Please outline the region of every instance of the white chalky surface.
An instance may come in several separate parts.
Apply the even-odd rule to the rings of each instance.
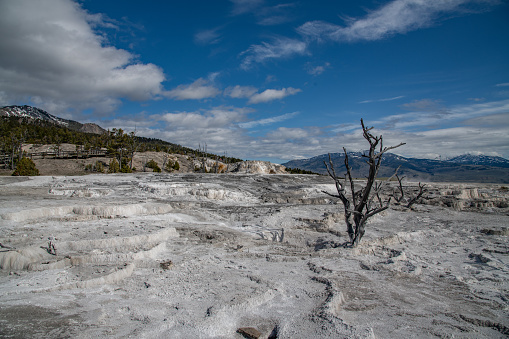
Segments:
[[[237,331],[240,327],[254,327],[266,338],[502,338],[509,335],[509,228],[508,189],[500,185],[450,184],[429,184],[426,198],[412,210],[398,206],[370,219],[363,240],[357,248],[342,247],[348,239],[342,217],[342,205],[321,191],[333,192],[334,186],[329,178],[303,175],[145,174],[125,175],[92,175],[77,177],[0,177],[0,337],[13,338],[126,338],[243,338]],[[56,255],[47,252],[49,237],[56,250]]]

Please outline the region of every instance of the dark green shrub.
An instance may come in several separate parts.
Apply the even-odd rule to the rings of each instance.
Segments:
[[[147,161],[146,167],[150,168],[154,171],[152,172],[161,172],[161,168],[158,166],[157,162],[155,162],[152,158],[148,163]]]
[[[85,170],[87,171],[91,171],[100,173],[104,173],[105,169],[105,165],[104,163],[100,161],[97,161],[93,164],[88,164],[85,166]]]
[[[23,157],[18,163],[15,170],[12,174],[12,176],[37,176],[39,175],[39,171],[36,167],[34,162],[30,159],[25,157]]]
[[[109,164],[108,173],[116,173],[120,172],[120,166],[117,160],[116,159],[112,159]]]
[[[94,165],[94,169],[95,171],[100,173],[104,173],[105,170],[104,167],[103,163],[100,161],[96,161]]]
[[[132,171],[130,167],[126,164],[122,164],[122,166],[120,170],[121,173],[132,173]]]
[[[178,171],[180,169],[180,165],[179,165],[178,161],[174,161],[170,160],[166,163],[165,170],[169,172]]]

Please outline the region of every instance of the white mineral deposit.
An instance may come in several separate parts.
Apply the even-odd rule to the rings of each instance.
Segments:
[[[364,237],[356,248],[349,247],[341,203],[322,191],[334,193],[334,182],[327,176],[263,174],[169,174],[142,173],[123,175],[0,177],[0,336],[8,338],[242,338],[246,337],[275,338],[498,338],[509,336],[509,300],[508,189],[502,185],[427,183],[427,193],[410,209],[398,204],[368,220]],[[406,183],[405,189],[409,195],[418,188],[417,183]],[[397,191],[394,184],[383,193],[389,195]]]

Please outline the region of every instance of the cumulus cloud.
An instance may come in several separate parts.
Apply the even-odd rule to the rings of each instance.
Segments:
[[[221,109],[213,109],[202,114],[201,112],[189,112],[167,113],[160,116],[159,119],[169,123],[172,128],[179,129],[185,129],[192,130],[194,134],[197,129],[220,128],[226,128],[236,122],[240,121],[244,118],[244,114],[240,111]]]
[[[272,128],[268,125],[283,122],[297,116],[297,112],[256,120],[249,118],[254,109],[231,107],[217,107],[212,109],[189,112],[175,112],[145,117],[143,124],[134,122],[140,135],[168,140],[189,147],[198,147],[198,143],[207,144],[209,151],[217,153],[228,151],[228,155],[244,159],[268,159],[278,162],[295,159],[308,158],[331,152],[342,152],[343,145],[349,151],[361,151],[367,148],[358,121],[351,121],[339,126],[306,126],[298,128],[279,126]],[[466,153],[477,152],[485,154],[497,154],[509,158],[509,100],[478,104],[444,107],[437,111],[432,110],[399,114],[376,121],[365,121],[367,125],[375,127],[373,133],[384,136],[384,145],[389,146],[403,142],[407,142],[405,146],[398,148],[395,152],[404,156],[421,158],[450,157]],[[264,130],[253,132],[252,127],[267,126]],[[116,124],[116,128],[123,125]]]
[[[260,93],[252,95],[248,103],[252,104],[263,103],[275,100],[282,99],[288,96],[298,94],[301,90],[290,87],[288,88],[284,88],[280,90],[272,89],[268,89]]]
[[[393,152],[404,156],[421,158],[450,157],[466,153],[476,152],[484,154],[498,154],[505,157],[509,157],[509,135],[506,131],[509,127],[509,100],[478,104],[474,104],[449,107],[441,107],[442,111],[414,112],[398,115],[378,121],[366,121],[367,126],[375,126],[374,134],[383,134],[385,146],[396,145],[401,142],[406,142],[405,146],[399,148]],[[253,151],[262,156],[271,156],[275,158],[288,160],[300,158],[308,158],[330,152],[341,152],[343,145],[349,151],[362,151],[367,147],[358,122],[353,122],[342,128],[334,128],[323,126],[292,128],[281,127],[268,133],[259,140],[251,140]]]
[[[268,89],[258,94],[258,90],[254,87],[248,86],[240,86],[238,85],[233,87],[229,87],[224,91],[224,95],[233,98],[249,98],[248,104],[255,104],[262,103],[285,98],[285,97],[299,93],[301,90],[290,87],[281,89]]]
[[[270,139],[283,140],[308,139],[309,135],[309,134],[305,129],[301,128],[293,128],[281,127],[276,130],[269,133],[268,136]]]
[[[94,32],[92,27],[114,25],[104,20],[103,16],[89,14],[76,3],[69,0],[42,0],[34,2],[27,0],[1,1],[0,6],[0,51],[0,97],[11,102],[31,100],[39,103],[41,107],[52,106],[62,109],[73,107],[78,109],[92,108],[100,112],[110,111],[116,108],[122,98],[134,100],[148,100],[160,95],[165,76],[161,68],[155,65],[137,62],[134,55],[125,50],[109,46],[105,37]]]
[[[437,21],[452,15],[472,10],[469,6],[479,4],[489,5],[498,3],[498,1],[484,0],[450,0],[434,1],[412,0],[393,0],[376,10],[369,12],[366,17],[359,19],[347,19],[347,26],[342,26],[321,21],[311,21],[304,24],[298,28],[298,32],[310,39],[320,41],[327,41],[329,40],[341,42],[370,41],[386,38],[397,34],[401,34],[418,29],[431,26]]]
[[[249,98],[259,91],[255,87],[247,86],[240,86],[238,85],[233,87],[228,87],[224,92],[225,95],[230,97],[233,98]]]
[[[216,97],[217,95],[221,94],[221,90],[217,88],[208,80],[200,78],[189,85],[180,85],[173,89],[169,91],[164,92],[164,95],[169,98],[177,100],[188,100],[192,99],[197,100]]]
[[[271,43],[264,42],[250,46],[249,49],[241,53],[244,57],[241,67],[246,70],[251,68],[253,63],[264,63],[266,60],[284,58],[299,54],[302,55],[307,53],[307,44],[304,42],[299,40],[279,37],[274,39]]]
[[[248,121],[249,115],[253,110],[249,108],[243,108],[227,106],[220,106],[209,109],[205,109],[191,112],[168,112],[147,117],[146,121],[151,121],[151,128],[139,128],[139,135],[166,140],[192,148],[197,148],[199,144],[207,144],[208,150],[217,154],[227,151],[229,155],[245,158],[249,152],[249,148],[250,136],[245,134],[243,129],[238,126],[241,123]]]

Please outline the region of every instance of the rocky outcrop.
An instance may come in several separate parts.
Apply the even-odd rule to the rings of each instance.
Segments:
[[[244,161],[228,165],[228,172],[235,173],[263,174],[286,174],[286,167],[282,165],[276,164],[271,163],[267,161]]]
[[[102,134],[106,132],[107,131],[98,125],[93,123],[84,123],[79,130],[80,132],[98,134]]]

